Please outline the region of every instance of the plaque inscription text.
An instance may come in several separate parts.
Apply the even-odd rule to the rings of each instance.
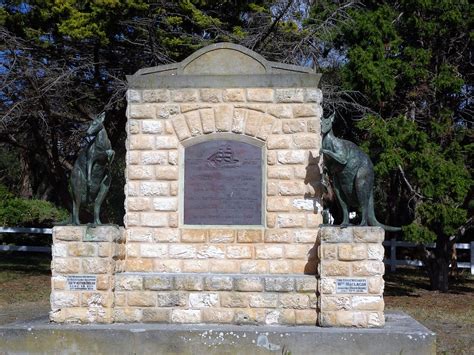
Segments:
[[[346,278],[342,279],[337,279],[336,282],[336,292],[337,294],[342,293],[368,293],[368,288],[367,279],[357,279]]]
[[[185,148],[184,210],[184,224],[195,225],[262,225],[262,148],[243,142],[228,140],[214,140],[196,144]]]

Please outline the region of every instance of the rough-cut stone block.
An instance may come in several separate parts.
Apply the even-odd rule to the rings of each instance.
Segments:
[[[156,305],[156,294],[153,292],[142,291],[138,292],[137,291],[127,292],[127,302],[129,306],[148,307],[152,307]]]
[[[243,260],[240,264],[240,272],[244,274],[249,274],[266,273],[268,270],[268,262],[264,260]]]
[[[137,290],[141,290],[143,287],[143,277],[138,275],[117,275],[115,279],[115,286],[116,290],[122,290],[126,291]]]
[[[153,209],[156,211],[177,211],[178,206],[178,202],[176,197],[162,197],[160,198],[154,198],[153,201]]]
[[[222,97],[222,90],[220,89],[201,89],[200,92],[200,96],[202,101],[204,102],[208,102],[217,103],[221,101]]]
[[[308,309],[309,307],[309,295],[288,293],[289,294],[281,294],[279,297],[279,301],[278,306],[282,308],[303,309]]]
[[[215,125],[214,110],[212,109],[203,109],[199,111],[201,119],[203,131],[205,134],[214,132],[216,128]]]
[[[224,292],[220,293],[220,299],[221,307],[234,308],[245,308],[249,306],[249,294],[247,293],[231,292]]]
[[[292,134],[305,132],[306,130],[307,124],[307,120],[305,119],[293,119],[289,120],[283,120],[282,123],[282,129],[283,133],[288,134]]]
[[[226,257],[230,259],[248,259],[252,258],[253,252],[253,248],[252,246],[242,245],[230,245],[226,247]]]
[[[363,260],[367,259],[367,249],[366,245],[362,244],[339,244],[338,247],[338,259],[342,261]]]
[[[141,309],[131,308],[115,308],[113,312],[113,316],[114,322],[125,323],[139,322],[142,318],[142,311]]]
[[[370,276],[383,275],[384,271],[384,263],[381,261],[376,261],[370,260],[368,261],[359,261],[352,263],[352,275],[355,276]]]
[[[172,260],[160,259],[156,259],[156,257],[153,261],[153,270],[154,272],[163,273],[179,273],[183,271],[182,268],[182,262],[181,260],[177,260],[171,259]]]
[[[317,284],[317,279],[314,277],[306,277],[304,278],[296,278],[295,281],[295,288],[297,292],[310,292],[314,293],[316,292]]]
[[[297,245],[285,245],[284,248],[285,257],[288,259],[312,259],[312,249],[316,249],[314,247],[308,244],[301,244]]]
[[[383,311],[384,307],[384,302],[382,296],[374,296],[370,295],[372,296],[352,296],[351,298],[352,308],[355,310],[380,311]]]
[[[269,261],[268,262],[269,268],[269,272],[272,274],[286,274],[291,273],[292,269],[292,266],[291,261],[283,260],[271,260]]]
[[[290,243],[292,239],[292,234],[290,231],[286,230],[275,230],[267,229],[265,232],[265,243]],[[270,203],[270,198],[269,198],[267,203]]]
[[[223,100],[226,102],[241,102],[245,101],[245,92],[243,89],[239,89],[235,88],[237,89],[227,89],[223,90]]]
[[[158,182],[152,181],[154,182],[141,182],[139,190],[141,195],[144,196],[169,196],[170,194],[170,186],[168,182]]]
[[[314,310],[295,310],[295,316],[296,324],[299,325],[316,325],[317,315],[316,311]]]
[[[159,102],[167,102],[169,99],[169,91],[165,89],[155,89],[153,90],[144,90],[142,91],[143,99],[144,102],[154,103]]]
[[[375,276],[377,277],[372,277],[368,279],[368,289],[369,293],[374,294],[383,294],[384,288],[384,281],[382,277],[380,276]]]
[[[89,257],[97,255],[98,246],[94,243],[68,243],[68,252],[69,256],[78,257]]]
[[[255,136],[260,128],[260,124],[262,120],[265,116],[263,113],[256,111],[252,110],[248,110],[247,117],[245,125],[244,133],[247,135],[251,136]]]
[[[233,322],[235,324],[264,324],[265,322],[265,313],[266,313],[264,309],[239,309],[235,311],[235,314]]]
[[[322,261],[321,264],[321,276],[345,276],[350,275],[350,263],[348,262],[336,261]]]
[[[306,159],[306,151],[302,150],[294,150],[286,151],[282,150],[284,151],[278,151],[277,154],[277,159],[280,164],[301,164],[305,163]]]
[[[140,129],[140,120],[136,120],[130,119],[127,124],[127,130],[129,134],[140,134],[141,130]],[[144,122],[148,121],[146,120],[142,121]]]
[[[267,199],[267,211],[270,212],[290,212],[291,208],[291,200],[288,198],[281,197],[277,196],[269,196]],[[280,181],[280,185],[282,184]]]
[[[192,308],[203,308],[214,307],[218,305],[219,303],[219,297],[217,293],[210,293],[201,292],[197,293],[190,293],[189,296],[189,306]]]
[[[320,232],[321,242],[330,243],[351,243],[353,240],[352,228],[348,227],[349,228],[331,227],[321,227]]]
[[[80,259],[76,258],[55,258],[52,263],[52,270],[53,274],[76,274],[80,272],[81,264]]]
[[[325,278],[321,278],[319,282],[319,289],[320,293],[325,294],[334,294],[336,291],[336,280],[335,278],[331,278],[323,277]]]
[[[266,277],[265,280],[265,291],[276,292],[287,292],[294,291],[295,283],[293,278],[291,277]]]
[[[304,181],[280,181],[278,185],[278,191],[279,195],[284,196],[299,196],[304,195],[305,191],[305,188]]]
[[[237,233],[237,242],[240,243],[257,243],[262,242],[263,238],[263,231],[261,230],[238,230]]]
[[[205,290],[217,291],[221,291],[232,290],[233,286],[233,278],[229,276],[209,276],[205,278],[204,282],[204,286]]]
[[[382,244],[375,244],[370,243],[372,244],[367,244],[367,249],[368,259],[375,260],[383,261],[385,250]]]
[[[184,115],[177,115],[179,116],[174,117],[172,121],[173,126],[175,130],[177,136],[180,141],[184,140],[191,137],[191,133],[188,126],[185,118]]]
[[[265,115],[262,120],[259,128],[255,137],[262,140],[266,140],[268,138],[272,131],[273,126],[275,121],[273,117],[269,115]]]
[[[149,198],[139,197],[128,197],[126,200],[126,205],[128,210],[131,211],[146,211],[150,209],[151,205],[151,201]]]
[[[128,179],[135,180],[150,180],[154,178],[154,167],[152,166],[148,166],[132,165],[127,168],[127,171]]]
[[[224,246],[214,245],[202,245],[197,247],[197,252],[196,257],[199,259],[224,259],[225,257],[225,248]]]
[[[170,319],[171,311],[170,309],[154,308],[147,308],[143,310],[142,322],[161,323],[169,323]]]
[[[233,230],[229,229],[211,229],[209,232],[209,242],[212,243],[233,243],[235,239],[234,232]]]
[[[291,147],[292,141],[292,137],[283,135],[273,135],[267,138],[267,148],[271,150],[272,149],[288,149]]]
[[[239,108],[235,108],[237,109],[234,109],[232,121],[231,131],[234,133],[240,134],[244,132],[246,116],[247,114],[247,110]]]
[[[263,281],[260,277],[248,277],[242,278],[244,277],[240,278],[236,278],[234,281],[234,286],[236,291],[252,292],[259,291],[263,291],[264,288]]]
[[[167,227],[168,225],[168,216],[166,213],[150,212],[143,212],[145,213],[141,213],[141,225],[147,227]]]
[[[190,310],[174,309],[172,312],[171,317],[171,321],[174,323],[181,323],[185,324],[194,323],[200,323],[201,321],[201,311],[199,310]]]
[[[188,259],[195,258],[196,256],[197,251],[195,246],[191,245],[181,245],[177,244],[179,245],[171,245],[169,249],[169,253],[170,257],[175,258],[184,259]]]
[[[175,288],[178,290],[183,290],[192,291],[203,290],[204,288],[204,280],[203,276],[179,275],[181,276],[175,278]]]
[[[292,118],[292,106],[290,105],[278,104],[276,105],[268,105],[267,112],[273,116],[277,117],[278,118]]]
[[[179,175],[179,171],[177,166],[156,166],[155,169],[155,175],[157,180],[177,180]]]
[[[238,272],[239,268],[239,263],[238,261],[230,260],[218,260],[214,259],[210,264],[210,270],[208,270],[212,273],[234,273]]]
[[[178,105],[174,104],[165,104],[163,105],[157,105],[156,108],[156,115],[158,119],[166,119],[170,118],[179,113],[180,110]]]
[[[159,258],[166,258],[168,255],[168,245],[164,244],[150,244],[146,243],[148,244],[141,244],[140,247],[140,253],[142,257]]]
[[[156,138],[156,148],[159,149],[177,149],[179,144],[178,140],[176,137],[172,136],[159,136],[157,137]]]
[[[153,263],[151,259],[134,259],[128,258],[126,261],[125,265],[126,271],[131,272],[151,272],[153,269]]]
[[[57,226],[53,228],[53,238],[56,242],[56,240],[67,241],[80,241],[82,240],[85,233],[87,227],[79,226]]]
[[[231,130],[233,117],[233,109],[232,105],[220,105],[216,107],[215,108],[215,125],[216,131],[221,132],[228,132]]]
[[[384,234],[385,236],[384,230],[380,227],[352,227],[354,237],[354,241],[360,243],[382,243],[384,240]]]
[[[278,301],[278,296],[277,294],[265,293],[261,293],[257,294],[253,294],[249,295],[249,303],[250,307],[255,308],[273,308],[277,307]]]
[[[277,228],[301,228],[305,226],[305,220],[306,222],[305,216],[304,214],[294,213],[289,213],[285,214],[279,214],[276,219],[276,224]]]
[[[129,89],[128,91],[127,89],[127,102],[132,103],[136,103],[141,101],[141,91],[139,90],[133,90]]]
[[[141,151],[141,156],[140,163],[143,165],[163,165],[167,164],[168,160],[168,155],[166,151],[143,151],[142,153]]]
[[[300,103],[304,102],[304,90],[302,89],[276,89],[276,101],[278,102],[291,103],[293,102]]]
[[[192,136],[197,136],[202,134],[202,127],[200,115],[199,111],[195,110],[197,111],[192,111],[184,115],[186,121],[189,128],[189,130]]]
[[[203,229],[185,229],[181,231],[181,242],[190,243],[201,243],[206,242],[207,236],[207,230]]]
[[[320,106],[313,104],[296,104],[298,105],[293,105],[293,117],[297,118],[300,117],[319,117],[319,109],[318,109]]]
[[[274,93],[273,89],[269,88],[250,88],[252,89],[247,89],[247,100],[250,102],[272,102],[273,100],[273,93]]]
[[[198,91],[194,89],[177,89],[175,90],[171,90],[171,100],[175,102],[193,102],[198,101]]]
[[[296,148],[301,149],[316,149],[320,147],[319,137],[318,137],[313,133],[298,133],[293,135],[293,141]]]
[[[186,293],[180,292],[158,292],[156,293],[157,301],[157,306],[160,307],[183,307],[187,305],[188,300],[188,296]]]
[[[82,272],[86,273],[87,274],[106,274],[111,273],[112,269],[112,267],[111,260],[107,259],[91,258],[84,258],[86,259],[82,259]]]
[[[153,240],[156,242],[178,242],[179,240],[179,232],[177,229],[167,228],[161,228],[159,229],[153,229]]]
[[[279,245],[272,245],[267,244],[265,245],[256,245],[255,248],[255,255],[256,259],[278,259],[283,257],[283,246]]]
[[[209,270],[209,260],[183,260],[182,263],[182,268],[183,272],[190,272],[199,273],[208,272]]]
[[[333,311],[348,310],[352,310],[351,297],[346,295],[339,295],[335,296],[327,296],[321,297],[321,310],[324,311]]]
[[[156,116],[156,109],[154,105],[150,104],[131,104],[133,105],[129,105],[128,112],[128,118],[143,119],[154,119]]]
[[[207,323],[211,323],[226,324],[232,323],[234,316],[234,310],[230,309],[214,308],[205,308],[201,310],[202,314],[202,318],[203,322]]]
[[[293,241],[296,243],[313,243],[313,245],[316,241],[318,232],[314,230],[299,230],[293,232]]]
[[[56,291],[52,293],[51,298],[51,306],[53,310],[64,308],[77,307],[79,307],[80,303],[79,299],[80,295],[81,294],[73,292],[67,291],[62,292]]]
[[[305,98],[306,102],[314,102],[320,104],[322,101],[323,95],[321,89],[313,88],[306,88],[305,91]]]

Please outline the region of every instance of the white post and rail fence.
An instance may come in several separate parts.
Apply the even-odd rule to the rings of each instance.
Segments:
[[[384,263],[389,266],[389,269],[392,273],[396,271],[397,266],[405,265],[419,267],[423,265],[422,261],[410,259],[397,259],[397,248],[413,248],[417,247],[417,244],[409,242],[392,239],[384,242],[383,245],[389,249],[389,257],[384,259]],[[0,234],[4,233],[25,234],[29,234],[52,235],[52,228],[28,228],[6,227],[0,227]],[[460,269],[470,269],[471,275],[474,275],[474,240],[469,243],[456,243],[455,246],[457,250],[470,250],[470,262],[457,262],[457,267]],[[51,253],[51,246],[22,246],[0,245],[0,251],[40,252]],[[427,244],[427,248],[434,248],[436,244]]]

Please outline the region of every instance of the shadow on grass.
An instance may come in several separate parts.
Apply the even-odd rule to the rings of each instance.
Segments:
[[[430,281],[423,269],[399,268],[396,272],[386,272],[384,277],[385,281],[385,285],[384,296],[402,296],[419,297],[419,290],[430,291]],[[449,293],[456,294],[460,294],[469,293],[474,291],[474,279],[465,273],[454,277],[450,278]]]
[[[12,272],[33,275],[49,275],[51,272],[51,255],[44,253],[9,252],[0,252],[0,271],[5,272],[11,271]]]

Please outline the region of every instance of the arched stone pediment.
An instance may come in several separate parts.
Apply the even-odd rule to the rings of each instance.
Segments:
[[[248,108],[236,108],[231,105],[219,105],[214,107],[197,109],[175,116],[172,120],[173,127],[178,138],[183,144],[186,140],[203,135],[215,133],[232,133],[255,138],[265,142],[272,131],[276,118],[272,115]]]

